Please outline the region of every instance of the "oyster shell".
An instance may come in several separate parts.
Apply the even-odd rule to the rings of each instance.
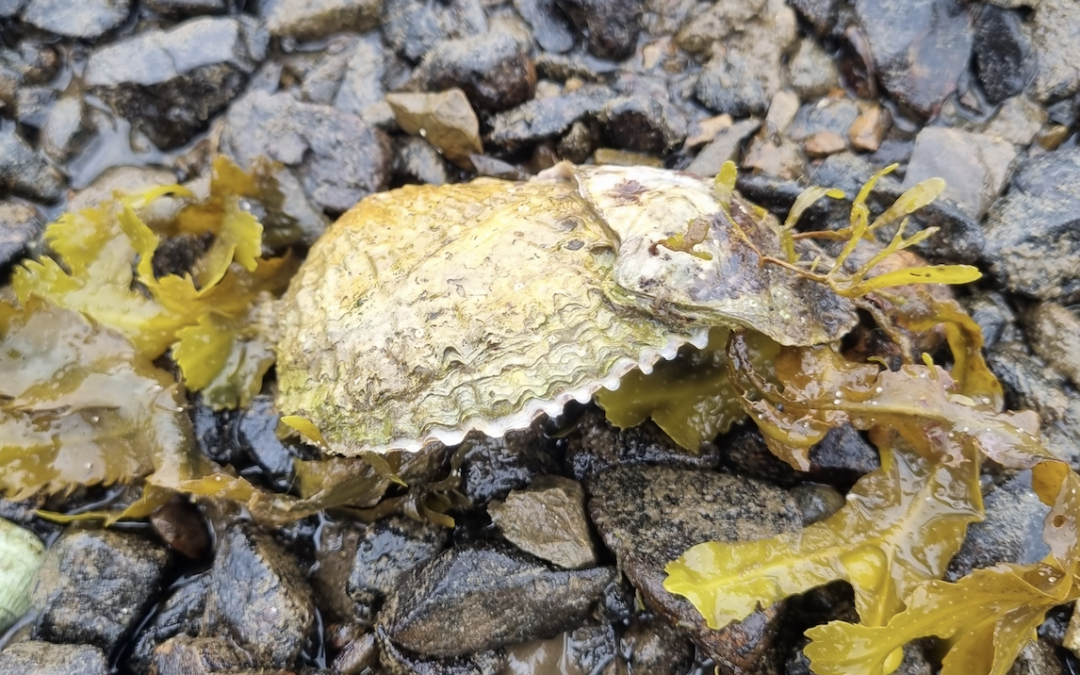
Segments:
[[[4,519],[0,519],[0,633],[6,630],[18,620],[30,607],[30,596],[31,584],[44,558],[44,545],[36,535]]]
[[[418,450],[428,442],[459,443],[470,429],[494,436],[526,426],[541,413],[556,414],[571,400],[587,401],[599,387],[617,388],[620,377],[635,367],[648,372],[659,358],[671,359],[682,344],[705,345],[709,327],[750,327],[784,344],[813,344],[837,340],[857,322],[853,305],[824,286],[773,265],[759,265],[758,255],[733,229],[731,217],[762,252],[779,255],[778,223],[761,209],[733,195],[726,211],[714,195],[711,184],[677,172],[643,167],[590,167],[562,164],[526,184],[484,179],[454,186],[411,186],[370,196],[341,217],[313,247],[284,298],[278,354],[279,408],[283,413],[305,416],[317,425],[333,452],[352,455],[365,451]],[[687,232],[697,226],[699,243],[680,251],[667,243]]]

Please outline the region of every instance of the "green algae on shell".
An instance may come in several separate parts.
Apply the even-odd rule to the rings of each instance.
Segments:
[[[331,451],[345,455],[396,450],[415,451],[430,442],[459,443],[471,429],[493,436],[527,426],[540,414],[557,414],[571,400],[587,401],[600,387],[617,388],[620,378],[635,367],[647,373],[659,359],[672,359],[683,344],[705,347],[710,327],[748,327],[788,346],[835,342],[857,322],[854,305],[824,285],[776,265],[762,265],[759,255],[782,255],[778,221],[737,194],[718,197],[712,184],[678,172],[644,167],[592,167],[563,164],[524,184],[483,178],[461,185],[407,187],[370,196],[340,218],[314,246],[284,298],[277,358],[280,412],[309,418],[321,431]],[[803,254],[813,245],[799,241]]]
[[[0,519],[0,633],[6,630],[18,620],[30,607],[30,594],[31,584],[42,562],[44,555],[44,545],[36,535],[4,519]]]

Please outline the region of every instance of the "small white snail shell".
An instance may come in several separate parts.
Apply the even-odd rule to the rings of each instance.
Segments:
[[[44,546],[40,539],[32,533],[5,520],[0,519],[0,632],[4,631],[19,619],[30,607],[30,588],[36,573],[42,562],[44,554]]]

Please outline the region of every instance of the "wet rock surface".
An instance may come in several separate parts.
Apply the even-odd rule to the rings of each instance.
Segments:
[[[26,641],[11,645],[0,651],[0,675],[106,675],[110,672],[104,652],[98,647],[74,644],[56,644],[40,641]]]
[[[505,501],[493,501],[488,507],[488,513],[505,538],[524,551],[564,569],[580,569],[595,566],[597,561],[585,512],[585,494],[580,484],[570,479],[552,476],[542,476],[534,480],[527,490],[510,492]]]
[[[81,38],[95,38],[123,23],[128,17],[132,4],[131,0],[86,0],[82,2],[72,3],[61,0],[29,0],[22,11],[21,18],[28,23],[45,31],[68,37]]]
[[[179,636],[196,637],[201,633],[210,578],[208,574],[200,574],[177,587],[172,593],[159,607],[149,623],[141,627],[127,660],[128,667],[134,672],[144,672],[148,670],[153,659],[156,648],[171,639]]]
[[[31,205],[10,201],[0,201],[0,270],[22,258],[24,254],[28,252],[28,248],[43,231],[45,221],[41,213]]]

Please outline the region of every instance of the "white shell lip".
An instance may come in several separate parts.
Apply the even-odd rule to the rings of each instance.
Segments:
[[[36,535],[4,519],[0,519],[0,633],[6,630],[18,620],[30,607],[30,589],[37,572],[41,565],[44,557],[44,545]]]
[[[642,351],[637,359],[624,357],[615,362],[605,378],[588,383],[581,387],[561,392],[552,399],[532,400],[519,412],[492,420],[472,419],[455,428],[438,427],[431,429],[423,439],[399,439],[383,445],[367,447],[363,450],[384,454],[394,451],[419,452],[426,446],[437,442],[447,446],[459,445],[471,431],[478,431],[492,438],[500,438],[508,432],[528,428],[540,415],[557,416],[571,401],[588,402],[599,388],[617,390],[623,376],[637,367],[646,374],[651,373],[653,366],[660,360],[671,360],[676,356],[680,347],[688,344],[703,350],[708,343],[710,328],[701,326],[686,335],[676,334],[669,336],[667,344],[660,348],[649,348]]]

